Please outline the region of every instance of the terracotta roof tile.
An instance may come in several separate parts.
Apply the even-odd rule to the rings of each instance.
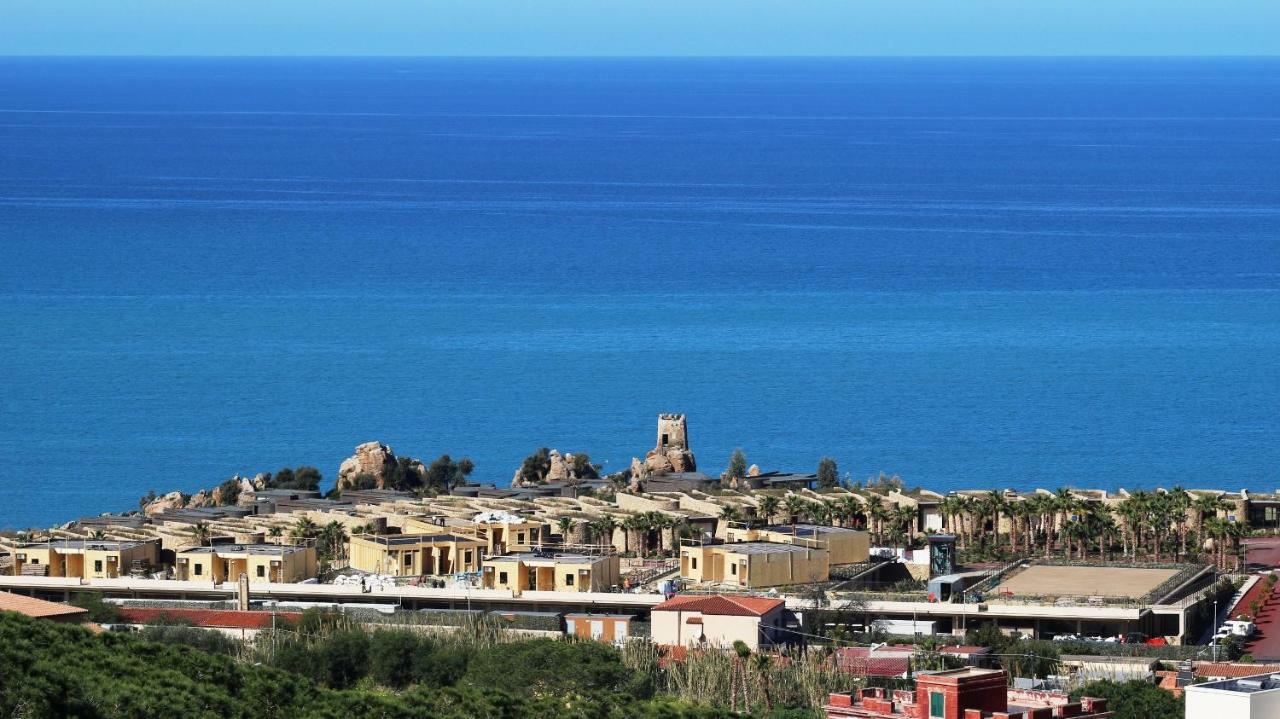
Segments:
[[[755,597],[744,597],[724,595],[679,595],[654,607],[652,611],[696,611],[706,615],[737,616],[762,616],[784,605],[784,600]]]
[[[66,617],[77,615],[88,615],[87,610],[67,604],[47,601],[31,597],[0,591],[0,611],[14,611],[34,618]]]
[[[302,614],[294,612],[277,612],[195,609],[175,608],[176,609],[128,607],[121,610],[121,618],[125,623],[141,624],[162,618],[188,622],[198,627],[240,629],[266,629],[272,626],[273,618],[295,620]]]
[[[1269,673],[1280,672],[1280,665],[1270,664],[1262,664],[1215,662],[1195,662],[1194,672],[1197,677],[1219,677],[1231,679]]]

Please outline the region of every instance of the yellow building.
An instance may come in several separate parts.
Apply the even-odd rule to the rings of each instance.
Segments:
[[[619,583],[620,561],[616,555],[601,556],[570,553],[542,554],[535,553],[519,553],[486,559],[483,564],[482,586],[487,589],[505,589],[519,594],[524,591],[599,592],[607,591]]]
[[[847,528],[808,524],[774,525],[756,528],[729,527],[726,532],[726,542],[765,542],[789,544],[810,548],[825,549],[830,555],[830,564],[835,565],[862,563],[870,559],[870,545],[869,534],[864,531]]]
[[[826,581],[829,577],[830,563],[828,550],[810,548],[781,543],[742,542],[722,544],[686,545],[681,548],[680,569],[682,579],[697,583],[717,583],[735,587],[749,589]]]
[[[404,520],[403,531],[407,533],[414,532],[430,533],[447,532],[482,540],[485,544],[485,556],[495,556],[513,552],[525,552],[541,549],[543,541],[547,539],[545,524],[541,521],[503,512],[487,512],[478,514],[471,520],[443,517],[411,517]]]
[[[460,573],[479,572],[485,546],[484,542],[474,538],[449,534],[358,535],[351,538],[349,556],[351,567],[362,571],[397,576],[444,576]]]
[[[318,572],[316,548],[309,546],[298,546],[267,544],[240,545],[235,543],[185,549],[177,554],[175,572],[178,579],[190,581],[237,582],[241,574],[247,575],[250,582],[295,583],[316,577]]]
[[[62,540],[20,545],[14,551],[13,574],[94,579],[106,579],[127,576],[135,569],[145,572],[155,570],[158,563],[158,543],[151,541]]]

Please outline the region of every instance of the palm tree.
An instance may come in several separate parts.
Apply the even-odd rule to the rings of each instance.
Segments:
[[[348,535],[345,527],[341,522],[334,520],[325,525],[319,532],[320,543],[327,555],[335,559],[343,558]]]
[[[760,500],[758,504],[758,511],[766,523],[772,523],[773,516],[778,513],[781,503],[778,497],[773,495],[765,495]]]
[[[1058,488],[1054,494],[1053,499],[1057,523],[1057,543],[1062,546],[1064,537],[1065,525],[1072,515],[1078,511],[1080,503],[1069,488]],[[1065,553],[1070,554],[1069,547]]]
[[[917,519],[917,511],[915,507],[903,505],[895,508],[893,512],[894,523],[905,536],[907,542],[913,544],[914,542]]]
[[[741,521],[741,515],[737,505],[728,504],[722,507],[720,515],[720,520],[727,527],[729,524]]]
[[[290,530],[290,537],[294,542],[298,542],[316,537],[319,531],[319,527],[309,518],[304,516],[297,520]]]
[[[888,512],[881,497],[877,495],[873,495],[866,501],[867,509],[867,514],[873,527],[872,533],[878,543],[883,541],[883,532],[884,522],[888,515]]]
[[[1099,558],[1106,562],[1111,562],[1111,548],[1115,539],[1120,533],[1118,526],[1111,512],[1108,508],[1101,506],[1096,508],[1093,515],[1095,519],[1094,532],[1098,538],[1099,546]]]
[[[1206,518],[1217,517],[1219,512],[1229,512],[1232,506],[1220,496],[1212,495],[1202,495],[1192,501],[1192,509],[1196,519],[1196,534],[1202,546],[1207,535]]]
[[[1170,510],[1173,514],[1176,530],[1179,540],[1177,558],[1179,562],[1187,556],[1188,512],[1192,503],[1191,497],[1182,486],[1174,486],[1168,493]]]
[[[597,536],[600,539],[602,551],[606,551],[607,546],[609,552],[616,548],[613,545],[613,537],[615,529],[618,527],[618,523],[614,517],[610,515],[604,515],[595,523]]]
[[[569,537],[574,525],[573,519],[567,516],[561,516],[557,521],[557,527],[561,536],[561,544],[564,546],[569,544]]]
[[[633,545],[633,539],[639,539],[635,536],[640,531],[641,519],[639,515],[630,515],[623,520],[620,525],[623,530],[623,538],[624,542],[623,549],[624,554],[629,553]]]
[[[787,512],[794,536],[800,516],[805,512],[808,502],[796,494],[788,494],[783,504],[783,508]]]
[[[266,535],[273,538],[279,538],[284,533],[281,527],[277,525],[273,525],[267,530]]]
[[[852,495],[845,495],[836,504],[836,508],[835,513],[840,519],[842,526],[848,527],[854,525],[854,520],[861,512],[861,503]]]
[[[198,522],[192,526],[191,535],[194,542],[199,546],[203,546],[208,543],[211,537],[211,531],[208,525],[202,522]]]
[[[96,529],[89,533],[89,538],[93,540],[104,540],[106,536],[105,532],[101,529]]]

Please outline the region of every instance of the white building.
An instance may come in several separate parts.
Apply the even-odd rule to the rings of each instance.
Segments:
[[[1185,719],[1274,719],[1280,716],[1280,674],[1261,674],[1243,678],[1226,680],[1195,685],[1185,686]]]
[[[752,649],[784,639],[779,634],[784,625],[785,605],[782,599],[721,595],[682,595],[673,598],[654,607],[651,613],[651,632],[653,641],[660,645],[687,646],[729,647],[740,640]]]

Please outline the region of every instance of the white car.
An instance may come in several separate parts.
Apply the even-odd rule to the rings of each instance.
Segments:
[[[1060,634],[1053,637],[1053,641],[1076,641],[1080,638],[1073,634]]]

